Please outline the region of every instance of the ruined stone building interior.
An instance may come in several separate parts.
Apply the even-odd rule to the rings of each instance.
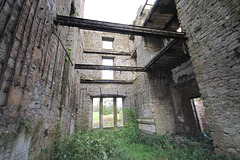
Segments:
[[[57,139],[59,134],[63,137],[75,131],[82,129],[121,127],[125,122],[125,116],[117,116],[117,109],[122,115],[122,108],[132,108],[136,109],[140,131],[150,134],[155,133],[161,135],[168,133],[189,134],[199,132],[210,131],[216,153],[233,154],[240,157],[240,0],[232,0],[211,1],[203,0],[198,1],[180,0],[156,0],[152,7],[141,6],[132,26],[84,19],[84,0],[0,0],[0,103],[0,159],[37,159],[42,149],[50,145]],[[112,103],[114,113],[111,122],[103,122],[103,104]],[[93,120],[93,114],[96,109],[101,113],[99,120]],[[25,133],[31,129],[31,133]]]

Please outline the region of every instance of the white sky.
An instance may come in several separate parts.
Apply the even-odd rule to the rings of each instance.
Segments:
[[[85,0],[84,14],[84,18],[96,20],[112,22],[126,24],[132,24],[133,21],[136,17],[139,6],[145,4],[146,0]]]

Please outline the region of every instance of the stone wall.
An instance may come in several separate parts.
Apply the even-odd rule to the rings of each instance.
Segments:
[[[172,81],[171,73],[162,73],[155,69],[156,70],[151,70],[145,73],[138,73],[135,81],[134,82],[134,90],[130,93],[134,98],[132,106],[135,106],[137,110],[137,114],[139,119],[153,119],[154,123],[154,129],[146,130],[149,132],[156,132],[157,134],[161,134],[172,133],[176,131],[174,112],[174,108],[170,90],[170,85]],[[136,51],[137,55],[136,62],[138,66],[145,67],[152,59],[156,55],[163,45],[162,44],[162,39],[154,37],[145,37],[135,36],[134,43],[132,48]],[[146,127],[147,128],[152,128],[152,122]]]
[[[135,66],[135,62],[131,57],[129,53],[130,49],[129,48],[130,39],[129,41],[129,35],[125,35],[113,33],[100,32],[96,31],[84,31],[84,51],[89,51],[82,54],[81,63],[83,64],[102,65],[102,58],[105,57],[113,58],[114,66]],[[131,107],[130,102],[134,99],[131,97],[129,97],[129,93],[133,90],[133,84],[98,84],[94,83],[90,84],[85,83],[81,85],[81,97],[82,97],[80,105],[82,117],[79,124],[82,129],[91,128],[92,122],[91,115],[92,117],[92,97],[99,97],[105,95],[124,96],[124,107]],[[96,80],[102,80],[102,70],[80,70],[81,74],[81,79]],[[136,73],[131,72],[119,71],[114,71],[113,79],[117,80],[134,81]],[[102,37],[114,38],[113,45],[113,49],[104,49],[102,46]],[[116,56],[114,53],[121,54]]]
[[[0,159],[49,159],[42,154],[44,149],[50,146],[61,138],[74,130],[74,122],[78,120],[77,114],[80,92],[78,88],[80,83],[78,72],[74,71],[74,63],[78,62],[80,58],[78,54],[82,52],[81,33],[78,29],[57,26],[53,23],[54,17],[58,14],[63,15],[82,16],[83,12],[83,3],[81,0],[69,1],[62,0],[58,1],[52,1],[38,0],[34,1],[26,0],[4,0],[0,2],[0,15],[1,19],[0,24],[0,95]],[[68,59],[66,56],[66,50],[71,55]],[[71,12],[71,5],[74,12]]]
[[[175,0],[177,5],[178,12],[182,27],[186,32],[188,39],[188,45],[192,63],[200,91],[206,110],[206,114],[216,152],[220,154],[225,153],[235,154],[240,156],[240,125],[240,104],[239,100],[240,94],[240,64],[239,60],[240,54],[240,4],[239,0],[207,1],[205,0],[201,1]]]

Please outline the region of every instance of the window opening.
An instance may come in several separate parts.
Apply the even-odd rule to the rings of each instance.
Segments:
[[[92,117],[92,128],[104,128],[119,127],[123,126],[124,123],[123,118],[123,98],[117,97],[113,97],[105,98],[99,97],[101,98],[93,98],[92,104],[93,102]]]
[[[113,79],[113,70],[102,70],[102,79]],[[102,65],[113,66],[113,58],[103,58],[102,61]]]
[[[123,126],[123,111],[122,98],[117,98],[117,126]]]
[[[203,102],[201,97],[197,97],[199,98],[194,98],[190,100],[191,102],[191,103],[193,110],[194,116],[196,120],[197,126],[199,126],[200,131],[203,132],[208,129],[206,118],[205,111],[205,107],[203,106]]]
[[[114,38],[104,37],[102,37],[102,48],[105,49],[113,49],[113,46]]]
[[[110,127],[114,127],[113,111],[113,98],[103,98],[103,127],[105,128]]]
[[[99,128],[100,126],[99,122],[99,118],[100,110],[99,111],[100,103],[100,98],[93,98],[93,112],[92,127],[95,128]]]

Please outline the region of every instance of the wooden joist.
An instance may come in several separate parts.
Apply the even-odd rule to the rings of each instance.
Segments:
[[[131,54],[130,53],[126,53],[112,52],[97,51],[84,50],[83,54],[84,53],[89,54],[102,54],[111,55],[126,56],[131,56]]]
[[[60,16],[59,14],[54,22],[60,25],[73,27],[77,27],[81,29],[91,30],[108,32],[126,34],[137,35],[144,36],[148,35],[153,36],[157,36],[167,38],[182,39],[186,39],[185,33],[179,32],[170,31],[153,29],[154,28],[148,28],[140,26],[127,25],[123,24],[106,22],[93,20],[85,19],[81,18],[77,18],[66,16]]]
[[[158,53],[160,54],[158,54],[154,57],[152,59],[144,68],[144,70],[147,70],[157,61],[165,54],[166,54],[168,49],[172,47],[177,41],[178,40],[174,40],[170,41],[170,42],[166,47],[162,48],[162,50]]]
[[[143,68],[141,67],[137,67],[121,66],[113,66],[97,65],[81,64],[75,64],[75,69],[79,69],[94,70],[106,70],[121,71],[127,71],[140,72],[144,72]]]
[[[93,80],[85,79],[81,79],[81,83],[87,83],[102,84],[133,84],[133,82],[132,81],[120,80]]]
[[[126,96],[125,95],[115,94],[102,94],[98,95],[90,95],[91,98],[100,98],[98,97],[103,98],[125,98]]]

